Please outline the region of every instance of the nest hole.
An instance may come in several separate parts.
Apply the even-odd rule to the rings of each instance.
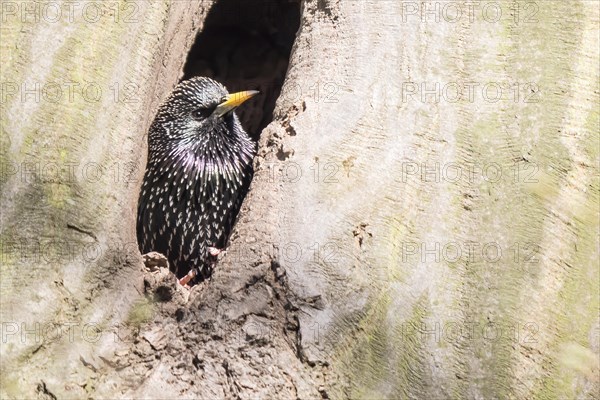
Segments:
[[[261,94],[242,106],[236,111],[245,130],[254,140],[258,140],[261,130],[271,122],[276,101],[279,96],[288,66],[291,51],[300,23],[300,0],[218,0],[209,11],[203,28],[198,34],[188,56],[184,69],[184,80],[197,76],[206,76],[214,79],[225,85],[230,93],[245,90],[259,90]]]

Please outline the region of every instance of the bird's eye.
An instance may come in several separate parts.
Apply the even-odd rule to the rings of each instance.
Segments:
[[[207,118],[211,115],[214,110],[214,108],[199,108],[191,112],[192,117],[196,120],[203,120]]]

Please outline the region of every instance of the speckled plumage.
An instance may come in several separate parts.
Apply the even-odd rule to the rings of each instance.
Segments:
[[[255,144],[244,131],[233,111],[219,117],[212,112],[229,94],[222,85],[209,78],[198,77],[180,83],[169,97],[161,106],[151,126],[148,137],[149,152],[147,165],[139,199],[137,229],[138,242],[142,253],[157,251],[166,255],[173,271],[181,278],[192,268],[197,268],[201,276],[207,277],[210,264],[209,247],[223,248],[252,176],[252,161],[256,151]]]

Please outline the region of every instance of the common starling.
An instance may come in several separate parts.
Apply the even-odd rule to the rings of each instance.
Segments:
[[[172,269],[183,284],[196,275],[200,279],[208,277],[212,268],[213,256],[224,247],[252,177],[252,161],[256,151],[256,145],[245,132],[233,110],[259,92],[249,91],[229,94],[223,85],[209,78],[196,77],[179,84],[161,106],[149,130],[148,139],[149,152],[147,165],[138,205],[137,232],[138,241],[142,254],[152,251],[163,253],[167,258]]]

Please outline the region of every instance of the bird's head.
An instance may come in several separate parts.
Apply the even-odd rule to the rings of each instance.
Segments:
[[[161,137],[157,138],[160,142],[171,141],[190,143],[207,143],[216,138],[223,137],[244,133],[232,110],[260,92],[252,90],[229,94],[225,87],[212,79],[204,77],[196,77],[180,83],[160,108],[155,122],[161,125]]]

